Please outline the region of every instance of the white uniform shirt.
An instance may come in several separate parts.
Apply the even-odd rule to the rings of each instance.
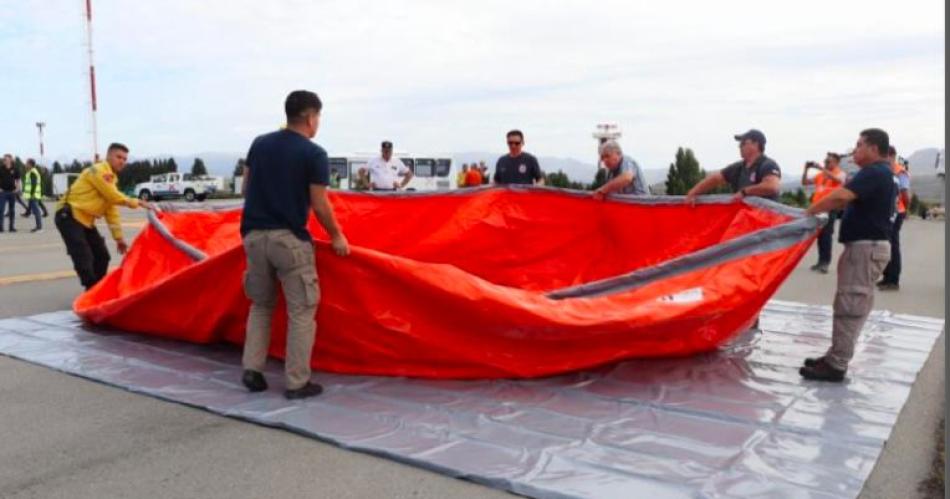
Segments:
[[[377,157],[369,161],[367,167],[370,174],[370,179],[376,188],[383,189],[393,189],[396,182],[401,183],[400,176],[407,174],[410,170],[399,158],[391,157],[388,162],[381,157]]]

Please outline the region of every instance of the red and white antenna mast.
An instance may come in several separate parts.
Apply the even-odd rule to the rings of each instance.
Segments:
[[[36,126],[38,131],[39,145],[40,165],[45,165],[45,155],[44,144],[43,129],[47,124],[44,122],[36,122]]]
[[[97,124],[97,105],[95,75],[93,55],[92,22],[92,13],[91,0],[85,0],[86,42],[88,58],[89,74],[89,81],[91,112],[91,124],[92,144],[93,162],[99,161],[98,147]]]

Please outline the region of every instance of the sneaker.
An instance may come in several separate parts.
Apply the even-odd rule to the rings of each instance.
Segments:
[[[809,270],[817,272],[821,265],[820,263],[816,263],[816,264],[809,267]]]
[[[30,231],[32,233],[42,233],[43,231],[43,229],[41,228],[35,228]]]
[[[31,213],[27,212],[26,213],[22,213],[21,216],[23,218],[27,218],[31,216]]]
[[[885,282],[881,282],[877,284],[878,290],[883,291],[898,291],[900,287],[898,283]]]
[[[266,380],[261,372],[250,370],[243,370],[242,382],[247,389],[251,392],[260,392],[266,390],[268,387]]]
[[[846,370],[842,370],[835,368],[827,363],[824,358],[815,359],[814,365],[800,368],[799,372],[802,377],[809,380],[836,382],[842,382],[845,376]]]
[[[14,228],[10,228],[9,231],[9,232],[13,233],[18,231]]]
[[[323,390],[322,385],[309,382],[300,388],[292,390],[287,390],[283,393],[288,400],[301,399],[316,396],[321,394]]]

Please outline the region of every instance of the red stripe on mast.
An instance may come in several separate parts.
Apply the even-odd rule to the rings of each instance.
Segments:
[[[95,84],[95,73],[94,66],[90,66],[90,80],[91,100],[92,110],[95,111],[97,110],[96,85]]]

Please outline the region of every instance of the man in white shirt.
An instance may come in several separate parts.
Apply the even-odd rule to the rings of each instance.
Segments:
[[[392,158],[393,146],[390,141],[383,141],[381,145],[381,157],[372,159],[368,164],[370,175],[371,186],[372,190],[392,191],[404,188],[410,181],[414,174],[399,158]],[[403,178],[400,184],[400,177]]]

